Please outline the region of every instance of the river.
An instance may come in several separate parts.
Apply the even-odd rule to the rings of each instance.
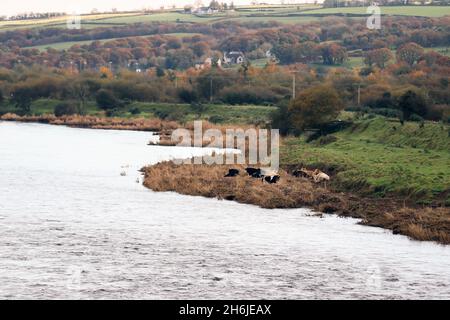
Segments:
[[[322,218],[314,217],[309,209],[268,210],[249,205],[170,193],[156,193],[143,187],[138,170],[145,165],[175,158],[204,154],[208,150],[147,145],[153,135],[143,132],[81,129],[47,125],[0,122],[0,299],[251,299],[450,299],[450,247],[427,242],[412,241],[402,236],[395,236],[385,230],[358,225],[356,220],[327,215]]]

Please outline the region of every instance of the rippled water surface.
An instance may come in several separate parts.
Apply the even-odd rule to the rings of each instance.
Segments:
[[[140,176],[137,170],[144,165],[181,156],[199,155],[205,151],[199,149],[147,146],[152,134],[140,132],[90,130],[34,124],[0,123],[0,298],[68,299],[141,298],[147,299],[186,298],[287,298],[292,299],[315,298],[450,298],[450,247],[412,241],[403,236],[394,236],[384,230],[357,225],[355,220],[327,216],[322,219],[310,216],[311,212],[305,209],[287,210],[269,210],[230,202],[149,191],[136,181]],[[125,170],[128,176],[119,175]]]

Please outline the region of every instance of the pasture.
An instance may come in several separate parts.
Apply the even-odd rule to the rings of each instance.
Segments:
[[[239,7],[234,11],[210,15],[201,16],[187,13],[183,13],[181,9],[161,12],[146,13],[138,12],[93,14],[81,15],[82,28],[92,28],[118,26],[136,23],[162,22],[181,23],[213,23],[223,21],[232,21],[265,22],[272,21],[289,24],[306,23],[320,19],[322,15],[347,14],[366,14],[366,7],[320,8],[320,6],[310,4],[308,5],[271,5],[245,6]],[[441,17],[446,15],[450,15],[450,6],[391,6],[387,7],[381,7],[382,14],[391,15],[419,16],[428,17]],[[57,18],[13,21],[0,21],[0,31],[29,28],[39,28],[58,27],[65,28],[67,17],[55,17]]]
[[[450,15],[450,6],[385,6],[381,8],[381,13],[385,15],[399,15],[412,16],[435,17],[440,17]],[[339,13],[350,14],[367,14],[366,7],[347,7],[343,8],[326,8],[308,11],[307,14],[330,14],[330,15]]]
[[[334,187],[338,190],[362,193],[379,196],[399,195],[418,202],[427,203],[437,199],[450,204],[450,196],[445,194],[450,190],[450,140],[448,136],[450,128],[445,125],[430,122],[426,123],[424,128],[420,128],[419,123],[408,122],[402,127],[397,120],[378,117],[357,122],[350,128],[332,135],[338,139],[334,142],[326,143],[326,139],[320,139],[314,142],[306,143],[304,138],[288,138],[282,146],[281,155],[281,164],[301,164],[312,167],[321,167],[330,170],[335,169],[338,173],[333,180]]]
[[[48,47],[57,50],[66,50],[70,48],[75,45],[88,45],[97,40],[84,40],[84,41],[61,42],[37,46],[27,47],[29,49],[37,49],[41,51],[45,51]],[[198,33],[169,33],[163,35],[167,35],[179,38],[183,38],[198,35]],[[104,42],[112,41],[120,39],[133,38],[143,38],[153,36],[151,35],[147,35],[143,36],[123,37],[114,38],[100,39],[97,41]]]

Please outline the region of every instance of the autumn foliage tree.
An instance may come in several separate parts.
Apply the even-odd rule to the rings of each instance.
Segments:
[[[381,48],[379,49],[371,50],[366,53],[364,59],[364,63],[370,67],[374,65],[381,69],[384,69],[386,65],[393,57],[392,51],[386,48]]]
[[[326,65],[330,65],[341,64],[346,61],[348,57],[346,49],[340,45],[336,43],[325,43],[320,46],[320,51],[322,56],[323,62]]]
[[[398,49],[396,53],[397,59],[400,62],[404,62],[411,66],[412,66],[418,62],[422,57],[424,53],[424,49],[420,46],[415,43],[409,43],[404,45],[399,48]]]
[[[334,88],[328,85],[319,85],[305,90],[293,101],[289,104],[288,111],[289,112],[292,126],[297,130],[302,131],[309,128],[318,128],[322,125],[331,121],[335,120],[344,107],[344,105],[340,97]]]

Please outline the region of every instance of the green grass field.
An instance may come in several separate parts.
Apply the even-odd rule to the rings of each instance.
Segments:
[[[145,22],[168,22],[211,23],[222,21],[244,21],[255,22],[274,21],[288,24],[305,23],[319,19],[320,17],[308,16],[312,14],[327,14],[332,15],[337,13],[360,14],[366,14],[366,8],[362,7],[328,8],[320,8],[320,6],[311,4],[307,5],[272,5],[244,6],[240,7],[234,12],[222,13],[209,16],[199,16],[181,13],[181,10],[147,14],[136,12],[82,15],[82,27],[87,29],[102,27],[107,27]],[[438,17],[450,15],[450,6],[390,6],[388,7],[381,7],[383,14],[390,15],[424,16],[429,17]],[[9,21],[0,21],[0,31],[39,27],[37,28],[58,27],[64,28],[67,17],[57,17],[57,18],[33,20]]]
[[[444,195],[445,191],[450,191],[450,130],[449,126],[433,123],[426,123],[424,128],[420,128],[418,123],[408,122],[402,127],[397,121],[379,117],[360,121],[356,121],[354,126],[334,135],[338,141],[328,144],[322,145],[318,142],[305,143],[304,138],[296,138],[292,137],[286,140],[281,152],[281,164],[301,164],[314,167],[336,168],[338,172],[337,176],[333,178],[332,185],[338,190],[355,192],[379,196],[400,195],[416,201],[426,203],[436,200],[446,201],[450,205],[450,194]]]
[[[386,6],[381,8],[381,13],[387,15],[396,15],[417,16],[436,17],[440,17],[450,15],[450,6]],[[334,14],[338,13],[357,14],[366,14],[366,8],[362,7],[347,7],[345,8],[329,8],[313,10],[306,12],[309,14]]]
[[[89,44],[93,42],[93,40],[87,40],[83,41],[61,42],[49,44],[29,47],[26,48],[33,49],[31,48],[37,49],[43,51],[47,49],[48,48],[52,48],[58,50],[66,50],[70,48],[74,45],[84,45]],[[198,35],[198,33],[168,33],[170,34],[165,34],[163,35],[168,35],[180,38],[190,37],[196,35]],[[106,42],[120,39],[131,38],[143,38],[151,36],[152,35],[149,35],[145,36],[125,37],[111,38],[107,39],[103,39],[97,40],[101,42]]]
[[[116,116],[127,118],[137,117],[150,118],[154,118],[164,113],[180,122],[185,122],[198,119],[209,120],[213,117],[221,123],[254,124],[267,121],[271,112],[274,111],[275,107],[246,105],[240,106],[235,106],[215,104],[205,105],[205,110],[199,115],[191,109],[190,105],[186,104],[147,103],[142,102],[134,102],[124,107],[121,111],[116,114]],[[53,114],[55,106],[61,101],[46,99],[40,99],[32,102],[32,113],[36,115],[49,114]],[[91,101],[86,104],[85,111],[87,115],[104,116],[104,111],[98,108],[95,102]],[[14,106],[0,105],[0,114],[17,111]],[[141,112],[138,114],[133,114],[129,111],[137,107]]]

